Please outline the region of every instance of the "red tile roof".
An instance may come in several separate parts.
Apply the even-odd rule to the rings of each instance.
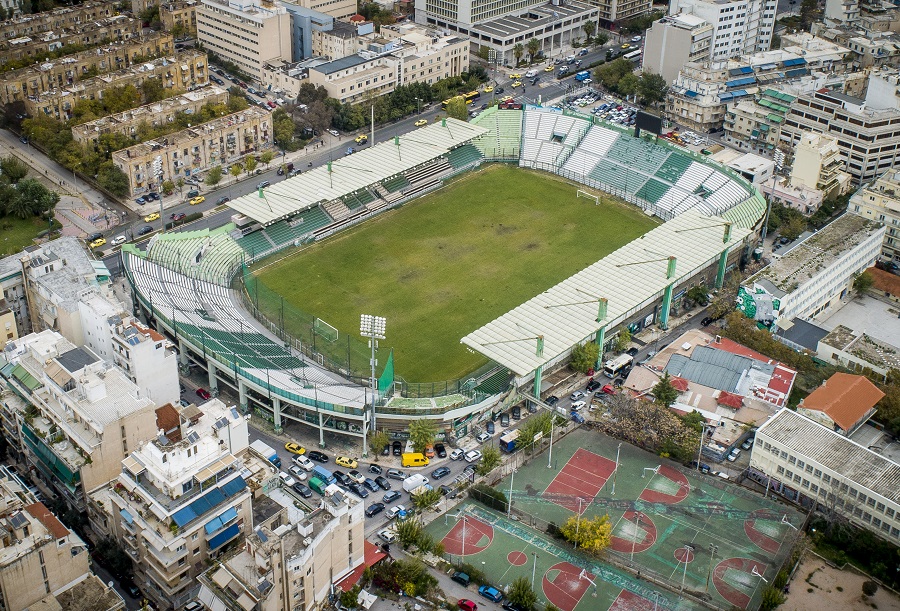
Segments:
[[[689,380],[676,376],[672,376],[670,380],[672,387],[682,393],[687,391],[689,387]]]
[[[844,431],[849,431],[886,395],[865,377],[846,373],[836,373],[804,399],[801,403],[800,407],[810,410],[823,412]]]
[[[66,537],[70,532],[43,503],[39,502],[26,506],[24,509],[36,519],[41,522],[55,539],[61,539]]]
[[[750,358],[773,365],[775,369],[765,389],[758,389],[753,394],[756,398],[766,401],[780,407],[787,405],[787,400],[798,372],[789,368],[785,365],[765,355],[722,336],[719,341],[709,344],[710,347]]]
[[[871,275],[873,279],[873,283],[872,288],[876,290],[881,291],[890,295],[900,297],[900,276],[894,274],[887,271],[872,267],[867,270]]]
[[[176,443],[181,440],[180,421],[180,417],[178,412],[170,403],[162,406],[156,409],[156,419],[157,429],[161,429],[168,439],[174,443]]]
[[[743,400],[742,396],[724,391],[721,391],[717,399],[717,404],[729,407],[736,410],[741,408],[743,404]]]
[[[378,547],[367,540],[364,541],[364,562],[334,585],[346,592],[359,582],[365,569],[376,564],[388,556]]]

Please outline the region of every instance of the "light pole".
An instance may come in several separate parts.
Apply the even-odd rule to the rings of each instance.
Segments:
[[[578,497],[578,512],[576,520],[576,539],[574,548],[577,549],[578,545],[578,535],[580,527],[580,519],[582,503],[583,499],[580,497]]]
[[[642,521],[642,514],[639,512],[635,512],[635,524],[638,529],[642,528],[641,527]],[[631,552],[630,561],[631,565],[633,565],[633,558],[635,550],[636,539],[635,536],[632,536],[632,548]]]
[[[686,578],[686,572],[688,561],[689,554],[692,553],[692,546],[689,544],[685,544],[682,549],[684,550],[684,555],[683,559],[684,565],[683,577],[680,592],[683,592],[685,584]]]
[[[619,459],[622,443],[618,443],[617,452],[616,462],[615,466],[613,483],[612,488],[612,496],[615,496],[615,491],[617,476],[619,465]]]
[[[371,419],[372,430],[375,431],[377,426],[376,419],[376,399],[378,391],[377,385],[376,370],[377,362],[375,356],[375,351],[377,347],[377,339],[385,339],[386,318],[367,314],[361,314],[360,331],[362,336],[368,338],[371,349],[371,357],[370,361],[372,382],[371,410],[372,408]],[[366,443],[366,428],[364,418],[363,421],[363,457],[368,456],[368,451]]]
[[[552,466],[552,457],[553,437],[553,433],[555,421],[555,412],[551,411],[550,413],[551,417],[551,424],[550,443],[548,453],[548,463],[547,467],[549,470]]]
[[[537,552],[532,552],[533,560],[534,560],[531,584],[532,590],[534,589],[534,585],[536,574],[536,564],[538,556]]]
[[[420,114],[421,114],[421,98],[417,97],[415,99],[417,103],[417,115]]]
[[[514,476],[516,471],[514,468],[511,472],[511,476],[509,494],[507,504],[507,516],[509,519],[511,512],[512,496]]]
[[[709,544],[710,558],[710,562],[707,579],[706,586],[706,590],[708,593],[711,574],[712,570],[715,556],[718,550],[718,546],[713,544]]]
[[[462,519],[463,523],[463,532],[462,547],[461,551],[462,553],[459,562],[460,566],[465,555],[466,528],[467,524],[467,517],[464,515]]]

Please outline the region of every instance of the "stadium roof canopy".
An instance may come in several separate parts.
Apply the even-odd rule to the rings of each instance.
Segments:
[[[593,337],[601,326],[597,321],[599,298],[608,299],[606,325],[611,329],[661,297],[667,285],[673,281],[676,285],[718,260],[724,246],[724,220],[689,211],[652,230],[585,269],[462,338],[461,342],[521,376],[528,376],[539,367],[552,362],[567,353],[575,345]],[[732,226],[731,238],[727,245],[729,251],[740,248],[743,240],[751,233],[748,229]],[[668,257],[677,258],[676,276],[670,280],[666,278]],[[544,346],[541,356],[537,354],[537,336],[543,336]]]
[[[268,225],[325,202],[347,195],[416,167],[485,133],[485,128],[447,117],[446,121],[434,123],[400,136],[397,145],[393,138],[350,155],[338,158],[331,163],[331,170],[325,165],[265,188],[263,199],[255,192],[228,202],[229,207],[264,225]],[[347,147],[354,146],[354,141],[347,140]]]

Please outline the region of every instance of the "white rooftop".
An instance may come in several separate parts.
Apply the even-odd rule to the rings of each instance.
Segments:
[[[336,199],[402,173],[430,160],[487,132],[484,128],[448,117],[445,122],[434,123],[399,137],[396,144],[393,138],[331,162],[331,171],[326,165],[265,188],[263,199],[256,192],[236,199],[226,205],[264,225],[270,224],[323,203]]]
[[[567,352],[576,344],[593,338],[600,326],[596,319],[598,311],[598,298],[608,298],[608,309],[605,323],[610,330],[644,306],[659,299],[668,284],[677,283],[717,260],[723,248],[724,220],[718,217],[708,217],[695,212],[687,212],[652,230],[578,273],[464,337],[461,342],[521,376],[525,376]],[[732,225],[731,238],[727,245],[729,251],[739,248],[742,241],[750,234],[749,230]],[[668,257],[677,258],[676,277],[666,280]],[[539,357],[536,352],[536,339],[539,335],[544,337],[544,351]]]

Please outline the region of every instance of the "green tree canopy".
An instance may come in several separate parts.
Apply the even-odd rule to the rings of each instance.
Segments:
[[[651,391],[656,403],[669,408],[677,399],[679,392],[672,384],[668,373],[666,371]]]
[[[599,346],[593,342],[588,342],[575,347],[572,351],[570,364],[571,368],[582,373],[586,373],[590,369],[594,368],[599,354]]]
[[[591,518],[580,518],[575,515],[570,516],[560,531],[564,538],[572,543],[585,552],[597,556],[602,555],[610,543],[612,525],[607,514],[595,516]]]
[[[0,159],[0,176],[6,179],[13,184],[17,183],[28,174],[28,166],[17,157],[11,155]]]
[[[223,173],[221,166],[215,166],[209,170],[204,180],[205,184],[211,187],[215,186],[221,181]]]
[[[495,446],[486,446],[482,448],[482,457],[477,466],[476,467],[476,473],[481,476],[486,475],[502,463],[501,451]]]
[[[468,109],[463,97],[454,97],[447,106],[446,111],[448,116],[459,120],[466,121],[468,117]]]
[[[525,611],[535,611],[537,603],[537,597],[531,586],[530,582],[525,576],[518,576],[510,585],[507,595],[508,600]]]
[[[411,421],[409,426],[410,440],[416,452],[424,452],[426,446],[433,445],[437,431],[433,420],[425,418],[422,418]]]
[[[652,105],[655,105],[665,99],[668,89],[668,85],[663,76],[648,71],[644,71],[640,79],[638,86],[638,92],[643,99]]]
[[[528,54],[529,54],[530,62],[534,63],[534,59],[541,49],[541,42],[536,38],[532,38],[527,41],[526,46]]]

